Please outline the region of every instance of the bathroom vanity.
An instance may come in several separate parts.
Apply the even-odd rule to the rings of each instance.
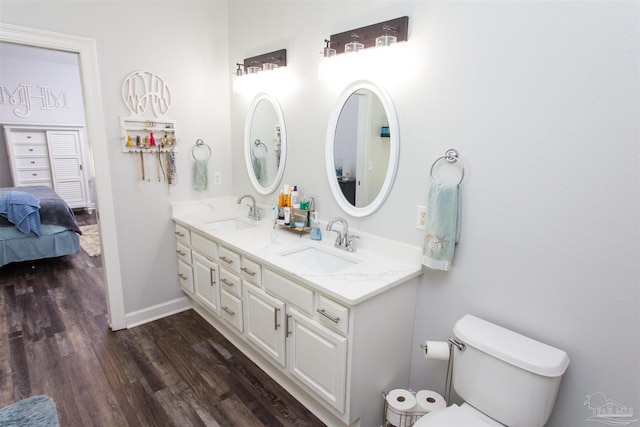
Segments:
[[[328,425],[380,425],[382,418],[382,391],[408,386],[417,279],[421,272],[418,249],[362,234],[356,253],[349,253],[333,247],[333,236],[324,236],[323,241],[311,241],[309,237],[275,228],[270,220],[252,221],[246,219],[246,207],[235,204],[235,199],[225,198],[202,202],[173,204],[173,208],[180,287],[192,301],[192,306],[228,339]]]

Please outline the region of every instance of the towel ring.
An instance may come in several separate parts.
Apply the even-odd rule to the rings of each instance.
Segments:
[[[450,149],[446,151],[445,155],[435,160],[431,167],[430,172],[430,177],[432,182],[435,182],[433,175],[433,171],[436,164],[442,160],[445,160],[450,163],[456,162],[460,165],[461,169],[461,177],[458,183],[459,186],[463,182],[464,176],[464,165],[458,157],[458,152],[454,149]]]
[[[266,154],[267,152],[268,154],[268,149],[266,145],[259,140],[261,139],[256,139],[252,148],[251,149],[251,154],[254,159],[258,158],[257,157],[255,154],[254,150],[259,146],[262,146],[264,149]]]
[[[212,152],[210,147],[201,139],[197,139],[195,146],[192,149],[192,155],[195,160],[209,160],[211,156]],[[201,148],[205,148],[208,150],[208,154],[206,158],[198,159],[196,156],[196,150]]]

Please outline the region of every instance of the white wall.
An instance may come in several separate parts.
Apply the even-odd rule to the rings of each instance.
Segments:
[[[229,194],[255,193],[247,176],[243,154],[243,129],[250,98],[233,94],[228,112],[230,63],[285,47],[288,51],[289,86],[274,93],[283,108],[288,134],[289,150],[283,182],[299,185],[302,193],[315,196],[321,219],[343,214],[333,199],[325,177],[324,142],[329,113],[343,85],[317,80],[319,54],[328,35],[400,16],[409,15],[409,57],[391,67],[397,78],[380,80],[393,99],[400,121],[401,153],[397,179],[387,203],[370,218],[347,218],[353,227],[419,246],[423,236],[414,228],[416,205],[425,203],[431,163],[451,146],[458,149],[467,169],[462,187],[462,234],[451,273],[424,272],[417,306],[412,387],[442,389],[444,365],[425,362],[416,346],[423,339],[446,339],[456,319],[470,312],[566,350],[572,361],[562,385],[550,426],[582,425],[591,412],[583,404],[588,394],[599,392],[627,407],[639,408],[639,301],[638,50],[638,4],[634,2],[424,2],[242,2],[38,2],[2,1],[0,10],[3,22],[95,38],[98,45],[107,130],[104,143],[111,145],[109,161],[119,220],[118,232],[127,314],[179,297],[168,202]],[[165,186],[150,184],[136,188],[133,161],[120,151],[118,117],[127,113],[120,97],[120,86],[125,75],[136,69],[150,70],[166,78],[175,94],[172,112],[183,141],[179,158],[179,185],[169,192]],[[215,148],[210,170],[222,171],[223,185],[201,193],[192,190],[190,147],[200,137]],[[260,196],[261,202],[274,203],[275,197]],[[139,31],[152,22],[154,31]],[[389,307],[389,315],[403,307]]]
[[[0,83],[3,92],[0,101],[0,124],[51,124],[84,125],[85,121],[82,91],[77,54],[6,43],[0,43]],[[3,131],[0,135],[0,186],[6,187],[13,186]],[[81,133],[84,153],[88,153],[86,131],[82,128]],[[53,97],[43,100],[42,90],[49,89]],[[30,96],[25,97],[25,92],[21,89],[24,85],[28,86],[27,90]],[[85,159],[85,165],[91,164]]]
[[[462,234],[450,273],[425,271],[418,299],[411,387],[443,390],[444,364],[425,361],[416,344],[425,339],[446,340],[456,320],[470,312],[567,351],[572,360],[560,390],[551,426],[584,425],[592,412],[583,404],[589,394],[599,392],[627,407],[639,408],[639,180],[638,171],[639,15],[638,2],[505,2],[501,1],[465,2],[315,2],[231,1],[229,6],[230,62],[286,47],[291,86],[273,93],[281,103],[288,131],[289,150],[283,182],[298,184],[304,194],[314,195],[322,219],[343,214],[332,198],[325,176],[324,141],[329,112],[343,86],[317,80],[318,58],[325,38],[332,34],[405,15],[409,16],[409,41],[405,47],[410,53],[411,67],[396,69],[395,79],[380,79],[393,99],[400,121],[401,151],[398,173],[391,195],[382,209],[366,219],[348,218],[351,226],[420,246],[423,235],[414,228],[416,205],[425,204],[431,163],[451,147],[457,148],[466,167],[462,193]],[[235,193],[254,192],[243,166],[242,128],[250,99],[233,94],[231,115]],[[275,196],[261,198],[264,203],[275,203]],[[404,307],[389,307],[388,317]]]
[[[85,2],[39,2],[3,1],[0,7],[1,22],[96,39],[99,58],[106,131],[105,139],[94,143],[109,145],[109,159],[93,159],[97,162],[109,162],[118,225],[116,230],[101,230],[107,233],[117,232],[124,289],[125,312],[129,316],[145,309],[182,297],[182,293],[176,285],[175,243],[169,205],[172,201],[229,195],[231,191],[231,175],[229,137],[229,113],[228,109],[230,68],[227,61],[227,6],[225,2],[115,2],[107,1]],[[121,97],[121,86],[125,77],[134,70],[151,71],[163,77],[172,91],[173,102],[168,116],[176,121],[177,133],[181,141],[178,154],[178,185],[169,189],[167,184],[155,182],[137,184],[134,159],[121,151],[119,117],[128,115],[128,111]],[[190,151],[199,137],[214,149],[208,171],[221,171],[222,185],[212,186],[205,192],[193,191],[193,159]],[[154,177],[156,169],[149,169]]]

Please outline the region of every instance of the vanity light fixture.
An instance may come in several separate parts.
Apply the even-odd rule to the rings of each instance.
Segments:
[[[364,44],[357,41],[359,39],[361,39],[365,37],[360,34],[356,33],[351,33],[352,41],[348,43],[345,44],[345,47],[344,52],[347,53],[358,53],[363,50],[364,50]]]
[[[336,54],[336,49],[332,48],[331,45],[332,41],[325,39],[326,46],[323,50],[323,57],[326,58],[330,58],[335,56]]]
[[[389,31],[396,32],[396,28],[385,24],[383,25],[384,35],[380,36],[376,38],[375,43],[376,47],[390,46],[397,43],[397,37],[393,35],[389,35]]]
[[[326,46],[324,52],[324,58],[328,57],[333,55],[327,55],[327,50],[331,44],[335,50],[347,53],[356,52],[372,47],[381,46],[390,46],[398,42],[404,41],[408,40],[408,16],[398,18],[332,35],[329,40],[325,40]]]
[[[276,51],[244,59],[242,63],[237,63],[237,68],[234,72],[233,89],[234,93],[242,93],[250,86],[255,86],[256,82],[253,81],[260,72],[261,76],[263,71],[271,71],[276,70],[281,67],[286,67],[287,63],[286,58],[286,49],[282,49]]]

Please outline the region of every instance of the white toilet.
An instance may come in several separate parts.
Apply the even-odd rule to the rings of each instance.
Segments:
[[[568,355],[563,351],[470,315],[466,315],[454,325],[454,338],[461,348],[453,347],[453,367],[452,384],[457,394],[466,402],[460,406],[454,405],[429,413],[418,420],[413,426],[419,427],[434,426],[486,426],[535,427],[544,426],[552,412],[562,376],[569,363]]]

